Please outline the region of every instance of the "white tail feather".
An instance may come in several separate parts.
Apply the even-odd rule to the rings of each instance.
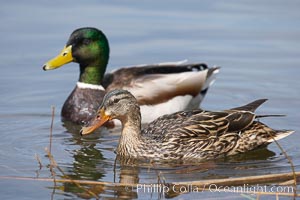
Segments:
[[[283,131],[278,132],[275,137],[272,138],[267,141],[267,142],[271,143],[274,142],[275,139],[277,141],[284,138],[295,132],[295,131],[290,130],[284,131],[286,130],[281,130]]]
[[[208,88],[214,83],[216,79],[216,75],[218,74],[220,70],[219,69],[215,69],[211,75],[209,76],[205,82],[204,87],[203,85],[202,90],[204,90]]]

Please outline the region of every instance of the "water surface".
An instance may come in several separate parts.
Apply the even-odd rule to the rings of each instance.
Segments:
[[[0,9],[1,18],[0,47],[0,63],[2,71],[0,81],[0,124],[2,131],[0,145],[0,176],[52,178],[49,168],[49,160],[44,149],[49,146],[49,139],[51,116],[51,106],[55,106],[55,113],[52,143],[52,153],[56,161],[67,176],[76,179],[124,183],[142,183],[155,184],[162,180],[167,183],[287,172],[291,172],[290,165],[276,145],[271,143],[268,148],[231,158],[194,164],[165,164],[125,163],[116,159],[114,152],[119,136],[119,130],[98,132],[94,135],[82,138],[78,134],[79,127],[62,123],[60,119],[60,110],[63,103],[73,88],[78,78],[78,66],[72,63],[57,70],[46,72],[42,70],[43,63],[57,54],[63,47],[70,33],[78,27],[93,26],[103,30],[109,39],[111,52],[108,70],[116,69],[122,66],[169,61],[175,61],[187,59],[191,62],[206,62],[209,66],[218,65],[222,68],[217,80],[208,93],[202,105],[205,109],[216,110],[239,106],[258,98],[266,98],[270,99],[257,112],[261,114],[287,114],[285,118],[271,118],[262,120],[273,128],[294,129],[296,133],[279,142],[292,159],[297,171],[300,169],[299,137],[300,103],[300,61],[299,46],[300,40],[299,1],[220,1],[216,2],[206,1],[167,1],[159,2],[121,1],[115,4],[108,2],[89,1],[89,3],[80,1],[31,1],[23,2],[3,2]],[[53,182],[43,181],[7,179],[0,178],[0,199],[58,199],[91,198],[88,194],[69,183],[60,184],[53,191]],[[158,192],[145,192],[121,188],[88,186],[90,190],[103,198],[124,198],[155,199],[164,197]],[[172,199],[227,198],[242,199],[246,197],[236,193],[206,192],[169,195]],[[35,156],[40,158],[42,165],[41,170]],[[65,178],[57,169],[57,178]]]

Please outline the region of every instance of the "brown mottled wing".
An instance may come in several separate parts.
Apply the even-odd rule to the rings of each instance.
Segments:
[[[199,109],[195,110],[189,111],[181,111],[168,115],[163,115],[147,125],[142,131],[143,136],[148,136],[155,139],[163,139],[168,133],[176,130],[182,126],[191,116],[197,115],[203,112],[205,112]]]
[[[219,136],[229,132],[238,132],[246,128],[252,124],[255,116],[252,112],[246,111],[234,111],[226,112],[228,111],[218,112],[213,112],[205,111],[186,120],[178,130],[182,131],[181,132],[182,136],[187,137],[191,136],[193,137],[204,136],[208,137],[215,136]]]
[[[240,107],[233,108],[229,110],[225,111],[231,114],[228,117],[229,122],[230,120],[230,124],[228,130],[230,132],[239,131],[244,129],[251,125],[254,120],[256,116],[253,112],[261,105],[266,101],[268,100],[266,99],[259,99]]]
[[[188,133],[197,133],[203,135],[221,135],[227,132],[238,132],[243,130],[250,126],[253,122],[256,116],[254,112],[260,105],[264,103],[267,99],[259,99],[243,106],[220,112],[212,112],[206,111],[195,115],[185,121],[186,127],[182,123],[183,128],[181,129]]]
[[[255,117],[253,113],[245,111],[213,112],[198,110],[193,111],[183,111],[170,115],[166,115],[159,118],[153,122],[148,125],[144,130],[144,134],[154,139],[163,140],[168,140],[172,138],[204,138],[202,139],[208,138],[214,136],[218,137],[229,132],[237,132],[242,130],[246,128],[251,125]]]
[[[226,118],[229,122],[228,130],[226,131],[231,132],[237,132],[243,130],[252,124],[255,118],[255,114],[249,111],[230,111],[232,112],[228,112],[228,116]]]
[[[199,138],[201,137],[206,138],[212,135],[216,135],[221,134],[227,130],[229,123],[225,118],[228,114],[224,112],[209,112],[198,109],[199,110],[187,111],[182,111],[169,115],[165,115],[150,123],[148,125],[142,132],[145,136],[150,137],[155,140],[166,141],[170,139],[179,138],[192,138],[194,137]]]

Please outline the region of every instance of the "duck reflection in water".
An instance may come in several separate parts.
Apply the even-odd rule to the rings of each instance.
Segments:
[[[126,165],[123,161],[119,161],[117,157],[115,161],[105,158],[101,149],[101,135],[110,135],[103,130],[96,134],[90,137],[82,138],[78,133],[81,128],[81,126],[68,122],[64,122],[63,126],[66,128],[67,132],[72,134],[72,137],[65,138],[65,143],[69,145],[76,145],[77,148],[73,150],[69,150],[74,159],[73,166],[69,166],[64,168],[65,175],[74,180],[104,181],[102,179],[111,174],[104,169],[109,169],[114,173],[111,173],[114,182],[134,184],[138,184],[139,179],[138,177],[139,169],[137,165]],[[81,198],[89,199],[94,197],[87,191],[89,191],[99,196],[104,193],[106,196],[111,195],[120,199],[137,198],[137,194],[134,190],[130,191],[124,189],[124,187],[114,188],[116,187],[110,188],[109,186],[97,185],[80,185],[86,189],[85,191],[72,183],[63,183],[63,187],[58,187],[65,192],[69,192]],[[65,176],[60,178],[66,178]]]

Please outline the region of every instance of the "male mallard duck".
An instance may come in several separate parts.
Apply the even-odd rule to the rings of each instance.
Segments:
[[[74,31],[71,35],[65,47],[59,55],[46,63],[43,67],[44,70],[48,70],[55,69],[70,62],[77,62],[80,66],[80,76],[76,86],[65,102],[63,106],[61,114],[64,120],[80,123],[89,121],[100,104],[105,92],[115,89],[125,89],[129,91],[136,97],[141,108],[143,119],[143,123],[149,122],[164,114],[173,113],[173,112],[198,107],[208,88],[212,83],[220,68],[209,68],[203,63],[190,64],[178,63],[168,63],[152,65],[146,65],[137,67],[123,68],[109,74],[104,75],[109,59],[109,45],[106,36],[99,30],[95,28],[81,28]]]
[[[253,113],[266,99],[257,100],[244,106],[218,112],[204,111],[200,109],[189,111],[181,111],[173,114],[161,116],[141,130],[141,117],[138,102],[132,94],[124,90],[115,90],[106,94],[95,118],[90,122],[88,126],[82,128],[81,133],[83,135],[89,134],[99,127],[108,120],[113,119],[117,119],[121,121],[122,125],[122,131],[116,153],[122,156],[137,158],[145,158],[153,160],[161,160],[166,159],[170,160],[177,159],[189,160],[196,159],[198,160],[212,158],[216,158],[227,155],[232,155],[253,150],[260,147],[265,146],[274,141],[285,137],[294,132],[289,130],[274,130],[254,119],[265,116],[258,116]]]

